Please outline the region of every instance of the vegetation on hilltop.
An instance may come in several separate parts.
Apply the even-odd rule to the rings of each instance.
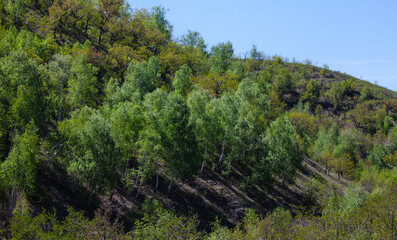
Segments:
[[[267,57],[254,46],[245,59],[235,56],[232,43],[220,43],[208,49],[200,33],[190,31],[179,39],[172,37],[172,26],[168,21],[163,7],[133,11],[124,0],[0,0],[0,186],[2,230],[3,237],[17,239],[79,239],[83,238],[140,239],[233,239],[284,238],[324,239],[335,238],[395,239],[397,235],[397,125],[397,100],[396,93],[324,67],[313,66],[308,59],[303,63],[277,56]],[[261,198],[262,194],[272,194],[276,188],[288,189],[295,184],[301,188],[302,206],[291,206],[289,210],[277,208],[272,212],[260,212],[247,208],[230,207],[241,221],[232,228],[225,227],[220,219],[214,218],[210,226],[200,227],[198,217],[194,215],[183,215],[162,207],[159,201],[147,199],[132,216],[113,216],[108,207],[96,207],[95,198],[104,203],[119,191],[124,193],[123,199],[139,198],[145,186],[154,190],[145,197],[169,199],[178,188],[212,173],[236,184],[235,188],[254,199]],[[47,175],[57,176],[57,187],[67,189],[68,197],[84,201],[86,213],[69,208],[62,214],[50,209],[39,211],[38,206],[51,206],[54,200],[43,182]],[[349,181],[350,185],[341,193],[315,174],[308,181],[297,183],[300,175],[308,171],[307,163],[324,168],[324,175],[337,174],[337,181]],[[124,217],[132,219],[131,227],[119,220]],[[88,213],[93,208],[97,210],[95,216]],[[197,188],[196,193],[206,195]],[[210,207],[211,201],[203,203]]]

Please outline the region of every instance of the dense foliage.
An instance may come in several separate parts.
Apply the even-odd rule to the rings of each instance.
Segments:
[[[208,49],[200,33],[190,31],[179,39],[172,35],[172,25],[167,21],[165,8],[155,7],[150,10],[132,10],[124,0],[0,0],[0,191],[4,236],[16,239],[84,239],[97,238],[124,239],[241,239],[278,238],[337,239],[341,238],[380,239],[395,239],[397,235],[397,172],[397,100],[395,93],[337,72],[314,66],[308,60],[302,63],[277,56],[267,57],[254,46],[245,59],[235,56],[232,43],[220,43]],[[38,181],[40,169],[55,173],[76,195],[76,188],[88,192],[87,205],[91,204],[93,194],[104,196],[118,188],[139,194],[144,183],[156,175],[156,184],[152,186],[157,192],[159,175],[168,182],[167,197],[172,191],[172,185],[196,178],[203,170],[216,172],[232,178],[233,173],[243,174],[242,188],[252,193],[256,186],[265,186],[270,192],[275,184],[292,185],[305,157],[325,166],[327,174],[334,172],[353,182],[342,197],[337,192],[324,194],[325,201],[320,202],[321,184],[315,180],[307,184],[305,211],[294,212],[278,209],[267,215],[248,210],[240,223],[233,229],[225,228],[217,219],[207,233],[201,231],[196,217],[179,215],[148,201],[143,205],[144,216],[135,222],[133,230],[127,233],[121,228],[121,224],[105,214],[98,213],[90,220],[83,213],[70,208],[63,219],[48,210],[31,216],[29,204],[42,193]],[[310,209],[310,205],[317,205],[317,210]]]

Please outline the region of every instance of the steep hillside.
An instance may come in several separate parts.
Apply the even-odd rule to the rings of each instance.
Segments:
[[[267,56],[254,47],[246,59],[236,58],[231,42],[220,43],[208,49],[203,38],[196,32],[189,32],[176,41],[172,33],[172,26],[166,18],[164,9],[160,7],[132,11],[124,0],[68,1],[20,1],[0,0],[0,212],[2,237],[17,239],[86,239],[94,238],[131,239],[257,239],[267,236],[271,238],[337,239],[341,238],[394,239],[396,235],[396,213],[397,119],[397,96],[395,92],[329,69],[312,65],[310,61],[301,62],[291,61],[280,56]]]

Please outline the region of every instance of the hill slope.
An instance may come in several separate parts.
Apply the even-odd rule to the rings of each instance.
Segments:
[[[387,213],[395,211],[397,150],[397,96],[394,92],[338,72],[276,56],[271,57],[252,49],[250,57],[245,59],[235,57],[232,43],[219,43],[208,50],[200,33],[191,32],[177,41],[172,39],[172,28],[161,7],[131,11],[123,0],[78,1],[18,1],[0,0],[0,197],[2,202],[0,215],[4,237],[18,239],[89,238],[100,232],[105,238],[110,231],[115,239],[126,238],[149,239],[162,237],[187,239],[190,233],[194,238],[231,239],[257,239],[265,234],[294,238],[316,234],[323,238],[395,238],[394,216]],[[48,214],[55,208],[55,215]]]

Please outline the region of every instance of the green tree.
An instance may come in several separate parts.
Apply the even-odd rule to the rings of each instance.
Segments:
[[[267,153],[263,157],[260,164],[253,174],[254,181],[261,182],[265,182],[269,184],[273,184],[273,178],[277,176],[281,178],[283,183],[292,183],[295,177],[297,168],[300,166],[302,160],[302,156],[299,150],[299,146],[295,131],[287,116],[282,116],[272,123],[270,125],[262,142],[265,144]]]
[[[239,84],[239,88],[236,92],[236,104],[238,107],[237,120],[233,130],[233,139],[232,158],[236,160],[244,166],[248,166],[253,163],[257,162],[263,152],[262,138],[268,121],[267,116],[270,108],[270,104],[267,96],[270,86],[269,84],[262,84],[249,79],[245,79]]]
[[[211,68],[214,72],[219,73],[221,73],[226,72],[231,65],[232,63],[232,59],[234,52],[232,44],[229,42],[225,43],[220,43],[217,45],[212,47],[211,50],[211,54],[210,52],[211,57],[210,61],[212,65]]]
[[[388,168],[389,168],[389,165],[384,160],[384,159],[388,152],[388,149],[382,145],[380,144],[376,144],[371,151],[368,157],[368,160],[379,169]]]
[[[158,6],[156,6],[151,9],[150,16],[150,18],[148,22],[149,26],[152,27],[156,28],[168,38],[166,39],[171,39],[173,27],[166,18],[166,11],[164,7]]]
[[[207,47],[201,34],[195,31],[190,31],[189,29],[187,34],[182,36],[181,40],[181,44],[184,46],[191,46],[200,49],[200,50],[205,56],[208,55],[207,51]]]
[[[36,125],[40,130],[44,130],[47,118],[46,102],[42,90],[43,86],[42,73],[37,62],[29,57],[27,53],[23,51],[15,51],[17,52],[12,52],[7,56],[0,59],[0,72],[2,72],[0,78],[2,82],[2,90],[0,93],[6,108],[8,108],[9,113],[10,125],[17,129],[22,128],[22,132],[25,126],[33,119]]]
[[[290,72],[286,69],[285,70],[284,68],[280,70],[278,74],[276,74],[273,81],[273,85],[276,91],[280,93],[281,94],[285,94],[289,92],[294,85],[295,84],[294,81],[293,77]]]
[[[363,102],[367,100],[371,100],[375,98],[374,93],[371,88],[366,85],[366,86],[363,87],[360,92],[360,96],[358,100],[359,102]]]
[[[140,133],[144,127],[145,121],[143,114],[141,103],[128,102],[122,102],[116,105],[111,111],[110,117],[111,131],[115,142],[115,146],[119,149],[125,162],[127,162],[137,155],[138,149],[137,142],[138,142]]]
[[[283,182],[292,183],[294,179],[297,168],[301,165],[302,158],[294,129],[287,117],[281,117],[274,121],[270,126],[266,132],[266,136],[263,141],[268,147],[268,152],[266,157],[266,161],[270,162],[275,174],[282,178]]]
[[[226,73],[222,74],[216,73],[211,70],[208,74],[207,76],[199,76],[193,80],[195,83],[199,83],[203,88],[208,90],[212,92],[213,95],[219,96],[223,94],[225,92],[235,90],[238,88],[238,76],[235,75],[231,73]]]
[[[197,231],[198,221],[196,217],[191,217],[177,216],[174,212],[168,211],[162,209],[158,209],[151,215],[146,214],[142,219],[137,221],[135,230],[132,234],[134,239],[140,240],[165,239],[200,239],[204,236],[201,232]]]
[[[25,132],[21,135],[16,135],[12,149],[7,158],[1,165],[1,175],[7,186],[13,189],[12,195],[16,192],[13,190],[23,190],[31,194],[35,189],[36,180],[39,149],[39,141],[38,130],[32,120],[26,127]]]
[[[301,98],[302,101],[307,101],[311,103],[313,105],[317,104],[317,102],[320,96],[320,87],[318,82],[314,80],[311,79],[307,84],[305,88],[305,90],[302,95]]]
[[[341,131],[338,141],[338,144],[335,146],[334,150],[334,154],[337,158],[343,154],[349,154],[354,164],[357,164],[357,153],[356,153],[358,145],[356,137],[357,133],[354,130],[350,129],[345,129]]]
[[[119,161],[118,158],[119,155],[116,150],[114,141],[111,134],[111,125],[102,115],[99,111],[90,108],[86,106],[79,110],[75,111],[69,119],[63,121],[59,124],[58,128],[62,136],[66,138],[66,143],[67,147],[65,153],[68,163],[67,172],[76,180],[81,184],[85,184],[89,186],[91,193],[88,204],[90,204],[93,192],[102,193],[109,188],[115,186],[117,174],[115,170]]]
[[[92,66],[85,55],[80,55],[72,61],[71,76],[68,82],[68,94],[67,98],[72,110],[79,109],[86,105],[93,106],[95,105],[96,95],[97,91],[96,87],[97,83],[96,72],[97,74],[98,69]]]
[[[218,129],[217,140],[217,153],[213,154],[216,156],[218,169],[222,166],[227,166],[227,170],[230,170],[232,161],[238,160],[233,158],[233,155],[230,154],[232,150],[233,146],[234,138],[234,129],[237,123],[238,117],[238,107],[236,99],[235,92],[229,92],[223,94],[221,98],[217,99],[215,98],[211,100],[207,108],[207,112],[211,119],[212,124],[214,129]]]
[[[189,122],[194,128],[194,133],[199,145],[200,151],[203,155],[203,160],[201,168],[201,172],[203,169],[206,161],[211,159],[211,154],[216,151],[216,140],[219,134],[220,128],[215,125],[207,111],[207,107],[211,99],[209,92],[205,90],[198,86],[196,86],[188,96],[187,100],[187,104],[190,113]]]
[[[185,64],[182,67],[177,73],[176,71],[175,77],[173,81],[173,86],[175,90],[175,92],[183,96],[186,96],[189,92],[191,89],[193,84],[191,80],[190,81],[190,76],[192,73],[192,69],[191,71],[190,67]]]
[[[307,153],[309,146],[312,142],[312,140],[315,136],[316,132],[316,128],[315,121],[314,117],[304,112],[290,112],[288,115],[289,118],[296,131],[300,146],[301,151],[305,153]]]
[[[162,135],[166,137],[162,143],[164,150],[163,154],[165,161],[168,175],[171,179],[181,177],[189,177],[196,173],[201,160],[198,151],[197,141],[194,135],[192,126],[189,123],[189,111],[187,106],[183,99],[180,95],[174,94],[171,93],[167,98],[166,103],[163,110],[160,128],[162,131]]]
[[[185,46],[172,42],[163,48],[159,55],[159,60],[161,67],[162,76],[166,78],[162,80],[166,82],[162,84],[167,84],[167,81],[171,79],[177,71],[181,69],[184,64],[186,64],[191,68],[193,75],[197,75],[205,71],[207,67],[206,64],[206,60],[202,52],[197,48],[190,46]]]
[[[161,75],[160,70],[159,61],[157,57],[151,57],[148,62],[144,61],[140,63],[130,63],[127,74],[126,78],[126,82],[124,85],[130,84],[131,89],[139,94],[142,99],[145,94],[154,91]]]
[[[8,0],[10,1],[5,1],[5,10],[11,15],[13,24],[14,26],[21,27],[22,23],[23,20],[28,9],[28,1],[26,0]]]
[[[170,192],[172,185],[174,179],[190,177],[198,170],[198,164],[200,164],[200,156],[196,139],[194,135],[193,128],[189,123],[189,110],[183,98],[178,94],[174,93],[166,94],[164,90],[158,89],[146,97],[144,102],[145,112],[146,126],[141,135],[140,146],[140,157],[144,168],[150,167],[156,165],[156,161],[164,161],[167,176],[171,181],[168,189],[168,193]]]
[[[65,111],[67,107],[64,94],[64,90],[67,86],[68,81],[71,77],[72,61],[71,56],[67,55],[55,54],[54,59],[45,66],[45,70],[48,77],[47,89],[50,100],[49,102],[52,104],[51,109],[53,109],[54,113],[58,113],[58,121],[62,121],[62,115]],[[58,105],[58,111],[56,109]]]
[[[346,98],[348,96],[352,97],[354,93],[355,90],[354,90],[356,86],[352,78],[351,80],[341,81],[340,82],[336,81],[337,82],[332,83],[331,89],[328,90],[325,95],[328,100],[333,104],[335,109],[340,109],[341,105]]]

